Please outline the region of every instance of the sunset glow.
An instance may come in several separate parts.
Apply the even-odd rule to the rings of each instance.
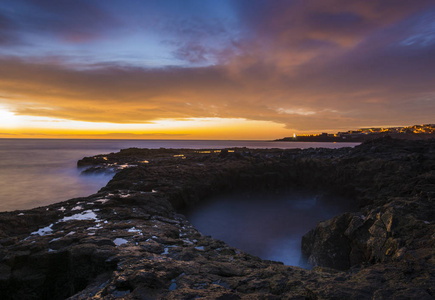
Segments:
[[[15,126],[16,124],[16,119],[15,115],[11,112],[7,110],[0,107],[0,126],[3,128],[10,128]]]
[[[285,1],[192,0],[142,1],[19,1],[0,2],[0,137],[93,138],[220,139],[273,139],[300,133],[333,132],[369,126],[389,126],[434,123],[435,102],[435,6],[433,1],[349,1],[345,0]]]
[[[74,121],[50,118],[38,117],[15,117],[9,112],[0,112],[0,117],[2,117],[2,128],[8,128],[8,133],[0,133],[6,138],[82,138],[105,139],[210,139],[210,137],[217,139],[265,139],[269,138],[271,129],[276,134],[286,135],[287,131],[282,125],[266,121],[254,121],[242,119],[197,118],[182,120],[174,120],[168,119],[159,121],[155,121],[147,124],[121,124],[101,122],[94,122]]]

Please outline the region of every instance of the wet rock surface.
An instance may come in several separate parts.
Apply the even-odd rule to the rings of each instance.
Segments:
[[[433,299],[435,295],[435,141],[403,141],[382,139],[368,142],[354,148],[291,150],[272,150],[232,149],[228,150],[126,149],[116,153],[86,158],[77,163],[88,172],[105,172],[110,169],[117,172],[113,179],[96,194],[30,210],[0,213],[0,292],[3,299],[291,299]],[[260,259],[198,232],[180,212],[211,195],[237,189],[248,191],[290,189],[295,186],[346,196],[352,203],[341,203],[350,208],[349,212],[321,222],[302,238],[302,253],[314,269],[308,270]]]

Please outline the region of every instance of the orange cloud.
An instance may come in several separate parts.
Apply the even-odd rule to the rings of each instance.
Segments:
[[[173,47],[172,55],[187,64],[176,67],[146,68],[120,62],[105,63],[94,59],[89,64],[78,58],[79,64],[65,53],[60,56],[14,56],[0,55],[0,103],[4,103],[17,115],[106,124],[154,124],[168,120],[183,120],[211,118],[232,120],[239,119],[246,123],[233,122],[228,126],[207,127],[208,132],[226,130],[222,135],[239,136],[250,129],[265,135],[260,124],[269,130],[324,131],[335,131],[373,124],[397,124],[432,123],[435,99],[434,78],[435,60],[435,43],[431,42],[431,32],[427,33],[428,26],[419,24],[424,8],[430,7],[430,1],[349,1],[345,0],[323,1],[252,1],[249,8],[238,7],[240,36],[234,38],[220,22],[209,22],[199,19],[171,23],[159,24],[159,28],[169,28],[175,37],[164,42]],[[114,28],[113,24],[124,24],[98,7],[90,6],[98,17],[96,22],[81,7],[69,16],[61,7],[52,7],[53,14],[67,14],[56,33],[64,39],[79,43],[96,41]],[[0,38],[19,31],[10,21],[0,30]],[[172,128],[176,134],[194,134],[205,137],[205,128],[201,133],[196,129],[180,132]],[[215,46],[209,34],[217,35],[224,45]],[[139,134],[171,133],[159,130]],[[82,24],[78,24],[74,16],[81,16]],[[114,132],[108,130],[94,134],[107,134]],[[102,24],[113,26],[101,30]],[[54,17],[48,24],[59,22]],[[231,126],[240,128],[232,132]]]

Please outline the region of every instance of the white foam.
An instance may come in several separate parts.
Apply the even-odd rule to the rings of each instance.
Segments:
[[[86,210],[79,214],[77,214],[70,216],[65,217],[58,222],[65,222],[73,220],[93,220],[97,221],[98,219],[96,214],[91,210]]]
[[[79,205],[80,206],[76,206],[71,209],[72,211],[79,210],[83,209],[83,207]]]
[[[101,229],[101,228],[94,226],[96,227],[89,227],[85,230],[97,230]]]
[[[38,234],[40,236],[50,235],[53,232],[52,227],[55,224],[50,224],[49,226],[42,228],[37,231],[31,233],[31,235],[35,235]]]
[[[137,228],[133,227],[129,229],[128,228],[128,232],[132,232],[141,233],[141,230],[139,229],[135,229]]]
[[[121,238],[117,238],[114,240],[113,241],[117,247],[118,246],[122,245],[129,242],[125,239]]]
[[[97,202],[103,204],[109,201],[111,199],[102,198],[104,199],[98,199],[93,202]]]

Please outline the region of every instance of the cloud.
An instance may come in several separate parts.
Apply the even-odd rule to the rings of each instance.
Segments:
[[[173,52],[175,56],[176,57],[180,59],[188,61],[192,63],[197,63],[206,62],[207,60],[207,54],[211,52],[210,50],[202,46],[195,43],[193,44],[185,44],[180,46]]]
[[[269,1],[251,0],[248,7],[245,2],[231,2],[239,21],[226,24],[220,19],[189,18],[185,15],[157,22],[159,32],[167,33],[162,40],[173,48],[172,55],[181,60],[192,63],[181,67],[149,68],[129,65],[122,62],[107,63],[103,61],[78,67],[61,56],[43,57],[0,57],[0,90],[3,97],[9,98],[18,114],[97,122],[130,123],[145,123],[164,119],[217,118],[244,118],[250,120],[272,121],[293,129],[304,130],[342,129],[368,125],[409,124],[433,121],[432,113],[435,109],[435,74],[435,32],[432,22],[435,9],[430,1],[303,1]],[[117,20],[100,7],[80,1],[68,11],[61,3],[49,8],[50,0],[38,5],[39,9],[46,8],[48,16],[42,17],[41,27],[59,25],[52,33],[64,37],[78,37],[68,42],[77,43],[102,36]],[[0,35],[8,30],[0,21]],[[236,24],[238,28],[229,28],[228,24]]]
[[[116,18],[113,14],[108,13],[103,7],[84,0],[68,1],[62,1],[42,0],[38,1],[28,0],[19,0],[4,6],[3,11],[0,10],[0,24],[5,22],[5,15],[7,15],[8,29],[0,25],[0,36],[4,35],[7,31],[13,29],[13,33],[21,39],[29,39],[29,42],[35,38],[29,38],[29,34],[35,37],[42,36],[56,38],[68,43],[82,43],[91,41],[102,38],[107,30],[112,29],[120,24],[120,20]]]

